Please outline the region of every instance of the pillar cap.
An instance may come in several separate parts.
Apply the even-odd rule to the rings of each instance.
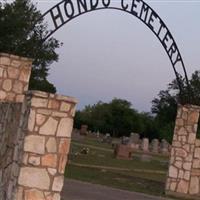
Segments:
[[[29,58],[21,56],[19,56],[12,54],[4,53],[0,52],[0,57],[5,57],[18,60],[24,61],[33,62],[34,59]]]
[[[76,98],[62,95],[49,93],[48,92],[44,92],[36,90],[31,90],[27,92],[25,92],[26,97],[27,96],[45,98],[52,98],[57,100],[64,101],[75,104],[79,103],[78,102],[78,100]]]
[[[178,104],[178,107],[182,107],[195,109],[200,111],[200,106],[191,104],[187,104],[183,105],[182,104]]]

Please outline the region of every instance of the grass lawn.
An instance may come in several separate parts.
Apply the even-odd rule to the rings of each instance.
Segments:
[[[110,144],[100,142],[101,139],[99,138],[86,137],[82,140],[75,140],[74,138],[73,142],[78,143],[82,145],[84,144],[85,145],[91,145],[97,147],[103,148],[105,149],[109,149],[111,150],[112,148]]]
[[[168,166],[168,158],[165,156],[153,156],[151,155],[144,159],[142,154],[137,152],[133,154],[133,160],[119,160],[114,158],[113,153],[111,146],[107,144],[103,144],[92,138],[85,138],[84,140],[78,141],[72,141],[71,150],[70,163],[67,167],[65,174],[67,178],[79,180],[109,186],[116,188],[156,195],[159,196],[163,196],[164,194],[165,183]],[[89,152],[87,155],[77,154],[85,147],[89,147]]]
[[[66,173],[66,177],[73,179],[104,185],[126,190],[139,192],[162,196],[160,195],[163,195],[164,189],[164,182],[165,176],[161,175],[156,176],[152,174],[144,173],[142,177],[137,173],[129,173],[127,174],[122,172],[107,170],[88,168],[90,167],[79,167],[71,165],[70,164],[67,168]]]

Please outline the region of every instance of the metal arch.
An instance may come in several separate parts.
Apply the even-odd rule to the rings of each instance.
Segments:
[[[141,18],[141,16],[134,14],[132,10],[130,11],[126,9],[122,6],[122,3],[124,6],[124,2],[125,1],[121,0],[121,8],[120,7],[116,7],[110,6],[109,5],[101,7],[97,7],[94,9],[89,9],[74,15],[66,20],[62,19],[60,25],[56,25],[54,20],[55,29],[51,30],[42,40],[42,42],[43,42],[49,38],[50,36],[67,23],[73,19],[77,18],[78,17],[83,14],[98,10],[109,9],[123,11],[132,15],[136,17],[146,25],[156,36],[157,37],[164,48],[169,58],[173,68],[178,84],[180,92],[180,97],[181,97],[184,90],[183,85],[181,79],[181,74],[177,72],[176,66],[177,62],[173,62],[172,58],[172,54],[170,57],[169,52],[169,50],[165,45],[163,41],[159,36],[160,32],[158,35],[152,28],[151,25]],[[189,82],[185,66],[181,55],[177,45],[171,33],[163,21],[155,11],[146,3],[142,0],[137,0],[135,1],[142,3],[142,6],[146,7],[146,9],[151,11],[151,13],[158,18],[160,22],[162,27],[166,28],[166,33],[172,41],[173,48],[175,48],[171,50],[173,51],[173,50],[177,52],[178,62],[180,62],[184,73],[184,77],[186,81],[187,90],[188,94],[187,95],[187,99],[180,99],[181,103],[185,104],[190,102],[191,98],[192,90],[191,92]],[[59,9],[58,15],[60,15],[57,17],[62,17],[62,14],[59,6],[63,4],[64,3],[73,3],[73,0],[62,0],[62,1],[58,3],[42,15],[40,19],[39,20],[46,18],[44,17],[50,14],[53,20],[53,16],[52,14],[54,9]],[[107,4],[111,2],[113,0],[107,0]],[[76,0],[78,1],[83,3],[84,2],[80,0]],[[105,0],[101,1],[105,3]],[[133,2],[136,0],[131,1]],[[98,0],[96,1],[99,2]]]

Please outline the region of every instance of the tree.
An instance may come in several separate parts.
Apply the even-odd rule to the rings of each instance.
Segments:
[[[155,122],[157,129],[158,134],[160,139],[164,138],[168,140],[168,142],[172,142],[174,124],[176,116],[177,108],[177,104],[176,97],[171,95],[169,91],[167,90],[165,91],[160,91],[159,96],[159,97],[154,99],[152,102],[152,112],[157,115],[155,115]]]
[[[195,105],[196,105],[200,106],[200,71],[195,71],[192,75],[190,82],[191,90],[192,90],[192,94],[193,98],[191,103]]]
[[[98,103],[91,106],[90,105],[86,106],[83,110],[76,113],[75,120],[75,127],[80,129],[81,124],[87,124],[90,130],[97,131],[104,133],[110,133],[113,137],[128,136],[132,132],[137,132],[142,134],[140,135],[151,138],[157,135],[154,126],[153,117],[147,113],[138,113],[127,100],[114,98],[110,103],[104,103],[100,101]]]
[[[56,39],[52,38],[44,42],[43,39],[48,33],[48,28],[46,24],[41,17],[41,13],[37,9],[35,5],[29,0],[16,0],[12,3],[5,2],[0,4],[0,52],[15,54],[21,56],[29,57],[34,59],[33,66],[30,83],[30,89],[36,89],[49,92],[55,93],[56,89],[52,84],[48,82],[47,78],[49,69],[49,65],[53,62],[58,60],[58,55],[55,51],[55,49],[60,47],[61,44]]]
[[[172,95],[170,92],[170,86],[167,90],[163,90],[159,92],[158,97],[153,100],[152,103],[152,113],[156,114],[156,118],[158,118],[160,122],[168,123],[169,122],[174,121],[175,117],[176,117],[177,105],[177,98],[176,94]]]
[[[115,136],[123,136],[121,135],[129,136],[130,132],[135,128],[136,131],[137,121],[137,111],[130,107],[132,106],[131,103],[126,100],[120,99],[116,99],[115,97],[110,103],[110,109],[111,117],[109,121],[110,121],[110,125],[112,126],[112,134]]]
[[[150,139],[151,140],[157,138],[159,138],[159,133],[157,129],[157,126],[156,125],[154,116],[152,116],[152,114],[144,112],[145,113],[139,113],[139,121],[140,121],[139,125],[140,125],[139,129],[139,133],[141,133],[141,137],[145,137]]]
[[[158,97],[153,100],[152,103],[152,111],[155,115],[155,122],[158,129],[157,129],[159,133],[159,136],[164,138],[171,142],[172,141],[174,124],[176,118],[177,106],[178,105],[180,96],[179,97],[178,85],[176,80],[173,80],[168,86],[167,90],[163,90],[159,92]],[[182,83],[184,86],[184,90],[182,94],[182,99],[188,99],[189,96],[190,98],[190,103],[196,105],[200,105],[200,71],[195,71],[192,75],[190,80],[189,81],[190,86],[190,90],[189,94],[187,89],[186,85],[185,80],[182,79]],[[198,136],[200,136],[200,132],[198,130]]]

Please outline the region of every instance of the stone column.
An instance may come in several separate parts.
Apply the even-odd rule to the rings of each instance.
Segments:
[[[176,123],[175,125],[173,141],[171,151],[171,156],[170,160],[168,176],[166,186],[166,193],[177,196],[185,196],[190,195],[191,188],[192,174],[192,165],[195,154],[195,150],[196,136],[198,124],[200,107],[191,105],[187,105],[183,106],[179,105],[177,113]]]
[[[22,103],[24,99],[24,92],[28,91],[29,77],[30,79],[32,60],[30,59],[21,57],[8,54],[0,53],[0,101],[13,102],[18,102]]]
[[[28,125],[24,140],[23,153],[23,159],[21,164],[16,195],[16,200],[51,200],[60,200],[60,193],[63,187],[65,166],[67,162],[70,145],[71,135],[73,124],[73,119],[75,112],[75,107],[77,100],[73,98],[36,91],[27,92],[25,103],[30,113],[28,119]]]
[[[192,195],[198,196],[198,200],[199,199],[200,193],[200,140],[198,139],[196,139],[195,146],[193,162],[192,166],[191,175],[189,190],[189,194]]]
[[[8,54],[0,53],[0,200],[13,200],[17,182],[18,180],[19,168],[21,164],[21,155],[23,147],[24,132],[22,130],[25,126],[26,119],[28,114],[22,105],[24,98],[24,94],[28,89],[29,80],[31,72],[31,68],[32,60],[25,58]]]

